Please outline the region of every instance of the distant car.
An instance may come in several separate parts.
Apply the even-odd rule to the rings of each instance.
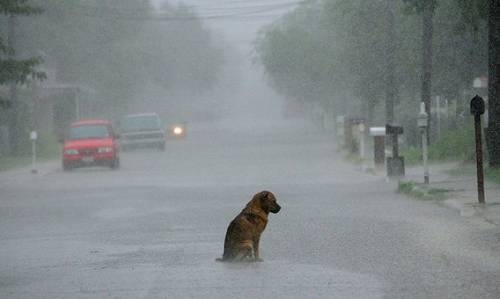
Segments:
[[[122,150],[141,147],[152,147],[157,148],[160,150],[165,150],[165,130],[164,130],[159,116],[155,113],[144,113],[140,114],[131,114],[124,117],[120,120],[120,133],[121,138],[120,142]]]
[[[62,162],[63,170],[70,170],[77,167],[94,166],[105,166],[113,168],[118,168],[120,163],[119,154],[119,147],[117,141],[118,136],[114,131],[110,121],[98,119],[93,119],[89,120],[82,120],[71,124],[68,134],[64,141],[62,157]]]

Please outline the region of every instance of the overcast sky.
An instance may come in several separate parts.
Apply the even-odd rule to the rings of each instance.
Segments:
[[[194,8],[201,17],[204,18],[204,23],[218,32],[222,33],[230,43],[234,44],[237,48],[246,52],[251,50],[251,46],[259,29],[275,20],[296,6],[299,0],[255,0],[251,1],[245,0],[185,0],[181,1],[168,1],[172,4],[177,3],[183,3]],[[165,0],[152,0],[155,6],[159,6]]]
[[[167,1],[171,4],[182,4],[193,7],[208,28],[212,29],[216,35],[221,35],[225,41],[238,51],[243,60],[238,61],[238,67],[241,71],[241,89],[228,100],[232,117],[238,121],[231,121],[232,127],[235,123],[246,124],[250,127],[255,125],[255,119],[260,119],[259,123],[263,124],[267,121],[272,121],[280,109],[281,96],[268,86],[261,70],[251,63],[254,57],[253,43],[257,36],[258,31],[264,26],[271,23],[295,7],[301,0],[255,0],[251,1],[245,0],[185,0],[181,1]],[[153,4],[158,8],[165,0],[152,0]]]

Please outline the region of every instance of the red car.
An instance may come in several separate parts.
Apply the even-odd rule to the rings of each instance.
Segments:
[[[119,158],[118,135],[114,133],[112,126],[110,121],[97,119],[83,120],[71,124],[70,129],[64,144],[62,156],[62,162],[63,170],[69,170],[76,167],[95,166],[107,166],[114,169],[119,167]]]

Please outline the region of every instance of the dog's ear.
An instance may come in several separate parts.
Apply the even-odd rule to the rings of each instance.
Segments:
[[[270,192],[268,191],[262,191],[261,190],[260,195],[259,197],[262,199],[266,199],[269,198]]]

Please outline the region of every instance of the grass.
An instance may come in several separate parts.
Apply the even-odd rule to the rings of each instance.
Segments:
[[[412,147],[406,149],[402,151],[402,155],[405,159],[405,163],[407,166],[411,166],[420,165],[422,162],[422,151],[419,149]]]
[[[500,185],[500,169],[496,169],[488,168],[485,171],[485,175],[488,180]]]
[[[407,195],[413,198],[421,200],[431,200],[433,201],[444,200],[448,198],[448,194],[450,190],[439,188],[433,188],[426,185],[413,182],[405,182],[399,181],[397,192],[403,194]]]
[[[29,157],[21,156],[23,157],[11,156],[4,156],[0,157],[0,171],[3,171],[12,169],[29,165],[31,162],[31,158]]]
[[[471,176],[475,178],[476,178],[477,174],[476,165],[475,163],[469,163],[467,164],[463,164],[461,165],[457,168],[446,171],[446,173],[452,176]],[[486,166],[484,171],[485,177],[485,179],[496,184],[500,185],[500,169],[494,169],[487,167]],[[487,164],[486,160],[485,162],[485,166]]]
[[[55,159],[59,156],[60,149],[60,145],[57,141],[55,137],[49,134],[42,134],[39,140],[42,141],[38,144],[37,155],[37,161],[41,162],[50,160]],[[0,156],[0,171],[4,171],[17,168],[28,166],[32,163],[31,152],[28,153],[23,153],[16,155],[12,155]],[[25,148],[29,147],[29,151],[31,151],[31,143],[24,145],[24,149]],[[28,152],[28,150],[23,151]]]
[[[358,165],[362,164],[363,160],[358,154],[357,154],[350,153],[345,156],[346,160],[350,161],[350,162],[355,164]]]
[[[436,140],[428,147],[429,157],[429,162],[463,161],[464,162],[474,161],[475,153],[475,140],[472,126],[466,126],[457,129],[445,131],[438,140]],[[402,154],[405,158],[405,163],[408,165],[417,165],[422,163],[422,149],[418,147],[412,147],[402,150]]]

